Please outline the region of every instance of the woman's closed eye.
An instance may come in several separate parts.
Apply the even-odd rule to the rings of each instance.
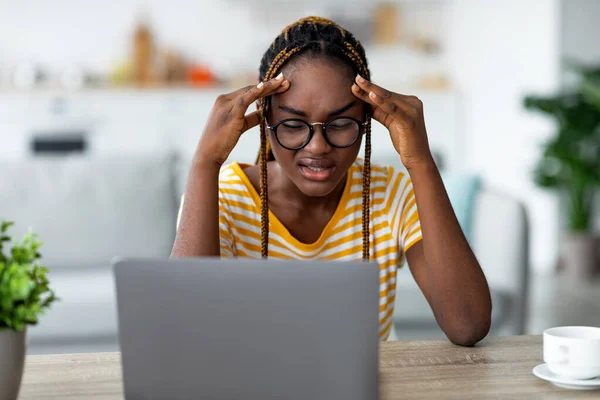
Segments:
[[[348,120],[334,120],[326,126],[330,129],[334,128],[332,129],[340,130],[347,129],[352,127],[355,125],[354,121]]]
[[[287,121],[282,124],[285,128],[290,129],[302,129],[306,127],[306,125],[301,122],[297,121]]]

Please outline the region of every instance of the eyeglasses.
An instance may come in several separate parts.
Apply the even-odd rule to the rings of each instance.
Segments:
[[[271,126],[267,126],[274,134],[278,143],[287,150],[298,150],[304,148],[310,141],[314,134],[314,125],[322,125],[323,134],[326,141],[330,146],[338,148],[346,148],[351,146],[359,139],[361,132],[361,128],[368,123],[349,117],[337,117],[324,123],[320,122],[310,123],[301,119],[292,118],[283,120]]]

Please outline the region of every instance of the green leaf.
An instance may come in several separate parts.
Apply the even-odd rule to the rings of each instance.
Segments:
[[[590,78],[582,80],[581,87],[582,92],[590,102],[600,109],[600,79],[588,79]]]
[[[12,329],[20,332],[28,324],[36,324],[39,318],[55,301],[59,300],[51,289],[47,277],[48,269],[39,265],[40,254],[37,250],[44,244],[37,239],[37,234],[30,231],[21,241],[15,241],[8,251],[8,255],[0,253],[0,329]],[[2,222],[2,240],[0,240],[0,250],[2,243],[10,242],[11,238],[6,232],[13,223]]]
[[[8,228],[15,224],[11,221],[3,221],[0,227],[0,232],[4,233],[7,232]]]
[[[532,173],[534,182],[541,187],[554,189],[568,194],[570,200],[569,225],[572,230],[588,230],[591,226],[591,208],[593,193],[600,188],[600,66],[587,66],[568,60],[569,69],[578,73],[580,77],[580,84],[573,89],[550,96],[527,95],[523,98],[524,109],[544,114],[554,120],[556,127],[555,135],[544,144],[538,161]]]

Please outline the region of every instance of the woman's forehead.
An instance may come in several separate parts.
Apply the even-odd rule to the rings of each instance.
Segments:
[[[354,78],[352,68],[347,64],[338,59],[330,57],[323,57],[306,55],[302,55],[297,58],[290,60],[281,70],[290,82],[294,80],[306,80],[318,78],[326,79],[334,76],[336,80],[342,83],[348,82],[352,82]]]
[[[272,105],[276,108],[282,105],[309,113],[328,113],[341,107],[356,99],[351,90],[353,80],[347,69],[332,63],[315,60],[310,62],[292,64],[282,71],[286,79],[290,81],[290,89],[283,93],[273,96]]]

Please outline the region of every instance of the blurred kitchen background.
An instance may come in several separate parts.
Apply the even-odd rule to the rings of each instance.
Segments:
[[[595,113],[577,114],[580,105],[552,98],[563,91],[579,91],[582,76],[592,84],[600,67],[600,1],[592,0],[304,0],[188,0],[152,1],[0,0],[0,217],[17,222],[13,234],[20,236],[30,227],[46,242],[41,251],[60,299],[30,332],[29,353],[113,350],[117,348],[115,310],[110,261],[115,256],[167,257],[174,237],[176,213],[190,161],[207,116],[217,95],[257,81],[258,65],[264,51],[286,25],[307,14],[330,17],[354,33],[365,46],[374,81],[394,91],[417,95],[423,100],[429,137],[457,213],[490,281],[494,296],[494,334],[540,333],[547,327],[565,324],[600,325],[600,283],[598,279],[600,202],[596,192],[600,181],[599,90],[590,85],[583,103],[597,105]],[[399,274],[395,323],[397,339],[442,337],[407,268]],[[375,126],[373,162],[399,165],[384,128]],[[258,149],[258,133],[245,133],[230,159],[253,163]],[[585,212],[573,215],[573,192],[568,184],[583,176],[586,183]],[[555,110],[561,106],[571,109],[571,126],[561,122],[533,109]],[[582,146],[585,150],[585,173],[576,174]],[[577,122],[583,119],[597,121],[584,132]],[[541,186],[559,186],[556,191]]]

